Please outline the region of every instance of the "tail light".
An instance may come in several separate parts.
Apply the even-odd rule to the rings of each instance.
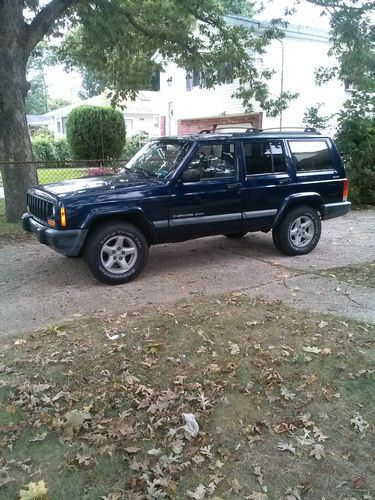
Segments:
[[[347,201],[348,197],[349,189],[349,183],[347,179],[344,179],[343,182],[343,201]]]

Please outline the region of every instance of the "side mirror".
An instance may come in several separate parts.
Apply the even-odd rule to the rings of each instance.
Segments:
[[[193,169],[188,169],[183,172],[181,179],[183,183],[187,183],[196,182],[200,181],[201,177],[200,175],[200,171],[197,169],[191,168]]]

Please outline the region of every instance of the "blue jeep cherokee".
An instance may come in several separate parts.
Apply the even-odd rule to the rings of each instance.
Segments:
[[[300,255],[310,253],[318,243],[321,232],[321,220],[344,215],[350,210],[351,204],[347,201],[348,183],[340,156],[332,140],[311,129],[300,132],[247,130],[241,133],[202,134],[186,137],[170,137],[151,140],[133,158],[119,174],[103,177],[78,179],[33,188],[28,191],[28,212],[23,217],[23,229],[35,233],[40,242],[69,257],[82,255],[94,276],[103,283],[118,284],[132,281],[146,266],[150,244],[180,241],[212,235],[222,234],[230,238],[239,238],[252,231],[272,231],[274,245],[286,255]]]

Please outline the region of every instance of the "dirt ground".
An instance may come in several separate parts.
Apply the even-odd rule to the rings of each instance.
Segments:
[[[240,240],[229,240],[221,236],[206,238],[173,245],[159,245],[151,248],[149,263],[144,273],[133,283],[115,287],[101,285],[92,278],[81,259],[68,259],[29,238],[0,246],[0,336],[7,336],[42,328],[50,324],[60,323],[79,316],[110,312],[121,312],[170,305],[183,298],[237,291],[241,291],[249,295],[281,300],[294,307],[310,311],[331,313],[344,317],[375,323],[375,288],[343,282],[332,276],[320,276],[319,271],[328,269],[369,263],[375,261],[375,210],[354,211],[345,217],[324,222],[321,241],[315,251],[304,257],[284,257],[273,246],[271,235],[258,233],[250,234]]]

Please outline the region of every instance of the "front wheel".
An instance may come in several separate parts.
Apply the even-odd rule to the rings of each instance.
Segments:
[[[84,249],[83,257],[92,274],[102,283],[113,285],[126,283],[131,281],[137,277],[145,267],[148,257],[148,243],[142,232],[136,227],[131,224],[123,222],[118,222],[101,226],[95,230],[89,237]]]
[[[319,241],[321,233],[321,221],[318,213],[314,208],[307,206],[299,206],[289,211],[284,218],[280,225],[273,229],[272,235],[275,246],[283,253],[287,255],[303,255],[310,252],[315,248]]]

